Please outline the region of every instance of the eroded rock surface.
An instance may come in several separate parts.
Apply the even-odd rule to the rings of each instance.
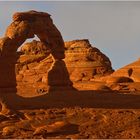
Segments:
[[[8,88],[14,89],[11,91],[15,94],[17,92],[17,88],[18,82],[22,82],[23,88],[24,91],[24,82],[27,86],[28,84],[32,84],[32,89],[36,89],[33,84],[34,83],[36,83],[40,81],[47,82],[47,86],[51,87],[55,85],[55,86],[59,86],[60,84],[63,86],[71,86],[72,88],[72,83],[69,78],[69,77],[65,63],[62,59],[66,58],[65,57],[64,50],[65,50],[64,46],[64,42],[60,32],[59,31],[53,23],[52,19],[48,13],[34,11],[30,11],[26,12],[22,12],[16,13],[13,16],[13,22],[9,25],[7,29],[4,37],[0,39],[0,68],[1,66],[0,74],[1,72],[0,81],[0,88],[1,96],[0,98],[4,103],[6,98],[5,99],[2,97]],[[40,42],[34,41],[31,44],[32,48],[27,51],[33,53],[32,58],[31,56],[28,60],[29,57],[25,55],[23,57],[22,62],[17,60],[20,58],[21,54],[17,52],[17,50],[28,38],[32,38],[36,35],[40,40]],[[44,70],[39,72],[42,74],[41,76],[37,73],[33,67],[36,63],[38,63],[49,55],[50,53],[53,60],[51,66],[47,71],[46,76]],[[42,89],[37,89],[37,91],[41,92],[46,90]],[[22,50],[25,54],[28,52],[23,49]],[[56,74],[58,74],[59,78],[56,77]],[[23,70],[19,72],[21,68],[21,66]],[[46,64],[43,68],[44,69],[46,68]],[[40,52],[40,56],[39,56],[35,54],[39,54]],[[58,65],[61,64],[63,65]],[[61,71],[62,68],[62,73]],[[8,109],[8,104],[7,107]]]
[[[25,40],[29,38],[33,38],[35,34],[36,35],[37,35],[40,40],[48,47],[51,48],[51,53],[52,53],[54,58],[59,59],[65,58],[64,57],[64,43],[62,37],[60,33],[56,27],[53,23],[52,19],[51,19],[49,14],[47,13],[32,11],[28,11],[30,12],[25,12],[15,13],[13,16],[13,21],[9,26],[6,31],[5,36],[3,39],[1,39],[3,43],[3,46],[1,44],[2,51],[5,47],[5,45],[4,43],[7,42],[11,44],[8,46],[7,46],[12,52],[16,52],[17,48],[24,43]],[[6,52],[8,52],[7,48],[6,47]]]
[[[8,121],[6,120],[1,121],[0,134],[0,138],[3,139],[59,139],[139,139],[140,137],[139,125],[140,115],[140,111],[137,109],[105,109],[85,108],[75,107],[73,108],[66,108],[59,109],[57,108],[53,109],[31,110],[23,111],[21,112],[25,115],[25,119],[20,120],[16,118],[12,122],[10,117],[9,119],[8,117]]]
[[[120,76],[124,76],[130,78],[135,82],[140,82],[140,59],[138,59],[138,60],[121,68],[116,71],[111,75],[113,76],[117,76],[115,77]]]
[[[34,41],[26,43],[21,47],[21,52],[22,54],[18,60],[18,63],[16,64],[17,70],[17,75],[16,77],[19,85],[21,86],[25,84],[32,85],[34,84],[36,88],[38,88],[47,87],[48,83],[48,71],[53,67],[57,71],[56,73],[52,72],[54,76],[54,80],[51,80],[52,85],[57,85],[61,86],[72,85],[71,82],[87,82],[97,77],[103,77],[103,76],[111,74],[113,71],[109,58],[103,54],[100,50],[94,47],[92,47],[88,40],[84,39],[86,40],[77,40],[66,42],[65,43],[65,57],[64,62],[62,61],[58,61],[54,62],[52,55],[48,55],[50,50],[51,49],[45,48],[44,50],[44,45],[39,41]],[[58,82],[61,77],[62,81],[58,83]],[[70,79],[67,77],[70,77],[71,81],[65,79]]]
[[[64,60],[67,66],[72,81],[88,81],[93,78],[100,77],[111,74],[113,71],[109,58],[98,49],[97,48],[92,46],[87,39],[83,40],[77,40],[66,42],[65,41],[65,46],[66,50],[65,53],[66,57],[65,60]]]

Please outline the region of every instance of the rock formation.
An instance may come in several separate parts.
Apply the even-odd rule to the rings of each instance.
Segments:
[[[109,58],[103,54],[100,50],[92,46],[87,39],[83,40],[77,40],[66,42],[64,43],[63,39],[60,33],[52,21],[49,14],[41,12],[31,11],[27,12],[23,12],[14,14],[12,22],[7,29],[4,37],[0,39],[0,44],[1,54],[0,65],[1,69],[0,71],[1,75],[0,80],[0,87],[1,97],[5,93],[7,89],[15,93],[17,92],[21,94],[25,92],[29,93],[28,97],[34,93],[38,94],[35,96],[40,96],[40,93],[45,94],[51,91],[56,91],[60,90],[73,89],[73,83],[78,82],[88,82],[92,79],[108,75],[113,72]],[[28,38],[33,38],[36,34],[40,41],[33,40],[32,42],[28,42],[23,44]],[[1,99],[2,102],[5,101],[6,96]],[[20,46],[21,50],[17,51]]]
[[[13,17],[13,22],[8,28],[4,37],[0,39],[0,120],[0,139],[6,139],[10,138],[17,139],[59,139],[76,139],[83,138],[87,139],[104,138],[140,138],[140,133],[139,129],[140,115],[139,109],[140,107],[140,100],[139,96],[140,92],[140,60],[137,61],[120,69],[113,73],[110,60],[98,49],[92,46],[87,39],[64,42],[60,33],[55,26],[52,21],[49,14],[41,12],[29,11],[30,12],[16,13]],[[34,37],[35,34],[39,37],[40,41],[25,42],[26,39]],[[72,90],[76,88],[78,90]]]
[[[6,49],[6,53],[10,51],[10,53],[13,52],[15,53],[16,52],[18,47],[24,43],[26,39],[35,37],[33,36],[36,35],[37,35],[41,42],[43,42],[47,47],[51,48],[51,52],[54,58],[57,59],[63,59],[64,57],[64,43],[62,37],[60,33],[57,29],[52,20],[50,17],[50,15],[46,13],[33,11],[28,11],[30,12],[16,13],[13,16],[13,21],[7,29],[5,35],[5,37],[1,39],[1,49],[3,52],[1,53],[4,53],[4,49]],[[5,44],[6,42],[6,46]]]
[[[26,55],[35,55],[38,54],[36,55],[41,54],[49,54],[51,50],[50,51],[49,47],[46,47],[46,46],[43,42],[34,40],[31,42],[23,44],[25,45],[21,48],[21,52],[22,52]]]
[[[113,70],[109,58],[103,54],[100,50],[95,47],[92,47],[88,40],[86,39],[84,40],[77,40],[66,42],[65,43],[65,49],[66,47],[65,56],[66,54],[65,60],[64,60],[67,66],[68,70],[70,74],[70,77],[72,81],[91,81],[89,80],[97,77],[101,77],[107,75],[108,75],[113,72]]]
[[[66,65],[70,79],[74,82],[83,81],[87,81],[87,82],[94,78],[103,76],[108,75],[113,72],[109,58],[107,57],[96,48],[91,46],[88,40],[75,40],[73,41],[65,42],[65,57],[64,61]],[[41,86],[44,82],[45,83],[47,84],[47,80],[44,75],[47,75],[48,71],[52,65],[53,61],[53,58],[49,55],[48,57],[44,57],[44,52],[48,52],[48,49],[44,50],[43,54],[42,52],[43,48],[44,48],[41,42],[37,41],[35,41],[28,43],[24,44],[21,48],[21,52],[25,55],[21,55],[19,59],[19,63],[17,63],[18,70],[17,77],[17,81],[22,82],[26,82],[31,84],[40,83]],[[56,78],[59,75],[57,74]],[[60,62],[59,65],[61,64]]]
[[[60,59],[60,64],[65,56],[64,53],[64,43],[62,37],[60,33],[55,26],[52,21],[49,14],[41,12],[31,11],[28,12],[16,13],[15,13],[13,17],[13,21],[7,29],[6,34],[5,32],[5,37],[0,40],[0,44],[1,52],[2,56],[6,57],[12,54],[15,54],[12,58],[14,58],[14,56],[16,56],[16,52],[19,46],[23,44],[26,39],[31,38],[33,38],[35,34],[36,35],[38,36],[41,42],[40,41],[39,45],[36,44],[37,42],[36,41],[32,42],[32,50],[28,50],[29,53],[30,51],[35,54],[39,52],[40,53],[49,54],[51,53],[54,59],[54,66]],[[39,50],[35,50],[33,49],[36,45]],[[10,77],[11,77],[9,73],[8,79]],[[14,67],[16,60],[13,64]],[[3,66],[4,69],[6,69],[6,67]],[[7,65],[7,70],[8,68],[10,71],[10,67],[9,69]],[[14,77],[14,73],[13,75],[12,79]],[[63,81],[64,83],[67,81]],[[39,49],[40,47],[42,50]],[[7,62],[10,63],[11,65],[11,62]],[[4,60],[2,59],[1,59],[2,61]],[[59,82],[62,83],[62,81]],[[47,50],[46,52],[44,51]],[[12,81],[14,80],[9,80]]]
[[[114,72],[114,74],[113,72],[111,76],[115,77],[119,77],[123,76],[127,77],[131,79],[135,82],[140,82],[140,59],[138,59],[138,60],[121,68]]]
[[[0,81],[0,92],[6,92],[3,90],[1,91],[1,89],[6,88],[4,89],[11,88],[14,90],[11,92],[16,92],[17,88],[16,90],[17,81],[21,81],[18,79],[22,79],[26,81],[25,79],[29,79],[32,74],[34,73],[35,75],[35,71],[28,71],[28,76],[25,78],[18,74],[17,78],[16,75],[18,72],[18,68],[17,66],[15,70],[15,66],[20,55],[17,51],[17,49],[29,38],[33,38],[36,34],[41,41],[40,45],[42,46],[37,45],[36,42],[32,42],[32,49],[36,44],[38,47],[39,50],[31,50],[34,55],[35,56],[38,51],[44,53],[43,58],[47,57],[50,53],[52,55],[53,61],[52,65],[49,70],[48,70],[46,75],[43,76],[44,79],[46,79],[48,85],[51,90],[53,85],[57,86],[72,87],[72,82],[70,81],[68,73],[63,60],[61,60],[65,58],[64,49],[64,42],[62,37],[60,33],[54,24],[48,13],[33,11],[28,11],[30,12],[25,12],[15,13],[13,16],[13,21],[9,26],[7,29],[4,37],[0,39],[0,68],[1,66],[0,74],[1,72]],[[56,79],[56,73],[60,76]],[[36,74],[37,81],[39,80],[37,75]],[[1,97],[2,99],[0,100],[5,100]],[[46,52],[43,50],[47,50]],[[40,47],[42,50],[39,49]],[[39,59],[40,61],[40,58],[36,58]],[[33,60],[28,60],[31,61]]]

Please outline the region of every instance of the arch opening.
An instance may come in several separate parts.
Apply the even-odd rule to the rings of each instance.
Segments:
[[[27,38],[23,44],[20,44],[22,45],[17,48],[17,52],[20,52],[22,47],[23,46],[27,43],[29,43],[35,41],[40,41],[40,40],[37,35],[33,35],[35,36],[32,38]]]

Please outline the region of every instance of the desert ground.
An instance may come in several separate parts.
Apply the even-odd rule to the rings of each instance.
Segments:
[[[45,93],[42,95],[36,95],[39,93],[32,92],[32,96],[28,97],[25,93],[21,95],[12,94],[7,92],[6,99],[10,100],[9,106],[16,110],[7,110],[7,113],[0,115],[0,139],[16,138],[43,139],[41,138],[48,139],[61,139],[65,138],[74,139],[104,139],[115,138],[119,139],[140,138],[140,91],[130,91],[130,92],[122,90],[123,91],[112,91],[78,90],[72,89],[69,91],[62,90],[50,93]]]

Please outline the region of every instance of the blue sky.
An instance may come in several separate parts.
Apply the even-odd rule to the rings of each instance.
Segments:
[[[89,1],[82,1],[84,2],[76,1],[69,1],[71,2],[63,1],[56,1],[58,2],[50,1],[43,1],[45,2],[37,1],[33,1],[29,2],[25,1],[11,1],[4,2],[0,1],[0,36],[3,37],[7,26],[11,23],[12,19],[12,14],[18,11],[22,11],[33,10],[42,11],[50,13],[55,24],[60,31],[65,41],[73,40],[78,39],[89,39],[90,43],[98,48],[110,58],[114,69],[117,69],[132,62],[136,60],[140,57],[140,1],[134,2],[128,2],[114,1],[110,2],[104,1],[105,2]]]

